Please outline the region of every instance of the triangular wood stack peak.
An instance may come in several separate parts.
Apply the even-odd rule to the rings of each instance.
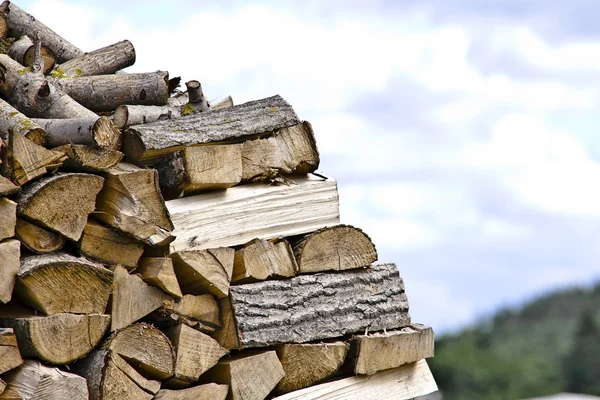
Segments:
[[[20,398],[117,400],[126,399],[257,399],[328,399],[331,393],[378,400],[384,392],[396,399],[408,399],[437,390],[424,358],[433,357],[433,330],[411,321],[404,283],[395,264],[374,264],[379,257],[374,243],[362,229],[340,223],[337,181],[319,172],[318,133],[279,95],[235,105],[230,96],[215,104],[207,101],[199,81],[188,81],[186,93],[176,90],[180,79],[164,71],[134,74],[121,71],[135,62],[135,45],[125,40],[86,53],[14,4],[4,0],[0,8],[0,399]]]

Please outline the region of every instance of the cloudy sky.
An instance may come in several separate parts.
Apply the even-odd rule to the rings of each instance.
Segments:
[[[47,0],[15,2],[86,52],[128,38],[136,47],[137,61],[131,72],[167,70],[174,76],[201,81],[206,95],[212,100],[231,95],[237,104],[279,93],[292,104],[301,118],[312,121],[322,158],[321,170],[339,181],[342,221],[363,228],[377,243],[381,261],[396,262],[405,280],[414,320],[432,325],[440,333],[454,330],[505,305],[516,305],[549,289],[575,283],[588,283],[600,278],[600,141],[596,135],[600,120],[600,26],[597,22],[599,6],[596,0],[523,0],[373,1],[309,0],[301,1],[88,1]]]

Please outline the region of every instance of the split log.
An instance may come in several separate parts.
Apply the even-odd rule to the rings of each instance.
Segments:
[[[278,130],[273,136],[244,142],[242,152],[242,167],[243,173],[242,182],[255,181],[273,180],[287,175],[298,174],[305,174],[313,172],[318,168],[320,160],[312,127],[309,122],[303,122],[299,124]]]
[[[121,329],[136,321],[162,306],[163,302],[171,298],[160,289],[147,285],[139,276],[129,274],[125,268],[118,265],[114,271],[114,290],[112,296],[112,318],[111,331]]]
[[[156,105],[166,105],[169,96],[168,87],[168,72],[158,71],[149,73],[141,73],[85,76],[70,78],[58,77],[52,81],[54,85],[85,107],[96,112],[103,111],[112,111],[123,104]]]
[[[355,336],[353,342],[355,348],[354,361],[354,373],[358,375],[361,374],[371,375],[379,371],[398,367],[404,364],[416,362],[422,359],[433,357],[434,353],[434,336],[432,328],[419,324],[414,324],[397,331],[394,331]]]
[[[168,387],[175,388],[182,388],[190,385],[197,381],[201,375],[217,364],[217,362],[229,352],[220,346],[217,341],[209,336],[183,324],[181,324],[169,329],[165,332],[173,344],[176,355],[176,359],[174,372],[174,376],[165,383]]]
[[[17,222],[16,212],[18,204],[4,197],[0,197],[0,242],[4,239],[9,238],[15,236],[15,229]]]
[[[158,174],[155,170],[143,169],[127,163],[121,163],[103,173],[105,180],[104,187],[98,197],[96,218],[113,227],[151,245],[166,243],[172,239],[170,233],[173,228],[165,203],[159,191]]]
[[[20,267],[20,241],[13,239],[8,239],[0,242],[0,260],[2,260],[0,271],[0,302],[5,303],[9,302],[11,300],[13,291],[15,285],[16,277]]]
[[[2,136],[11,131],[14,131],[26,137],[36,144],[44,147],[46,140],[46,133],[44,129],[32,120],[17,110],[4,100],[0,99],[0,131]]]
[[[73,145],[69,144],[52,149],[55,151],[60,151],[68,157],[63,164],[64,168],[82,172],[105,172],[109,169],[116,166],[123,158],[124,154],[118,151],[80,145]]]
[[[7,312],[0,311],[0,323],[4,326],[13,328],[18,340],[19,351],[23,357],[40,359],[52,364],[67,364],[85,356],[97,345],[107,331],[110,324],[110,315],[94,314],[84,315],[64,313],[50,316],[37,316],[27,310],[23,311],[18,310]]]
[[[23,185],[46,174],[48,170],[56,168],[60,166],[65,158],[63,154],[45,148],[36,144],[16,131],[9,131],[8,135],[6,163],[2,166],[4,175],[8,177],[16,184]]]
[[[119,150],[121,143],[121,132],[112,122],[109,118],[105,117],[92,116],[91,117],[64,119],[33,119],[33,121],[44,129],[47,135],[46,144],[47,147],[56,147],[71,144],[79,144],[98,147],[111,150]]]
[[[180,390],[172,390],[164,389],[160,390],[153,400],[197,400],[202,399],[221,400],[225,400],[229,391],[228,385],[221,385],[214,383],[211,383]]]
[[[0,176],[0,196],[9,196],[19,192],[20,188],[12,183],[11,181],[2,176]],[[0,146],[1,148],[1,143]]]
[[[5,390],[7,385],[5,381],[1,379],[0,380],[0,395],[2,395],[2,394]]]
[[[231,107],[234,105],[233,100],[231,96],[227,96],[227,97],[217,102],[212,103],[210,102],[209,101],[210,109],[213,110],[213,111]]]
[[[3,14],[0,14],[0,38],[2,39],[6,38],[6,37],[8,33],[8,24],[6,18]]]
[[[184,93],[179,93],[174,96],[170,97],[168,101],[168,105],[174,107],[183,106],[189,102],[189,96],[187,92],[182,92]],[[233,106],[233,100],[231,96],[227,96],[227,97],[221,100],[214,102],[209,102],[209,105],[212,110],[222,109],[223,108],[227,108]]]
[[[0,91],[16,109],[30,117],[57,119],[85,117],[93,117],[95,114],[74,100],[62,91],[50,84],[42,74],[36,72],[32,72],[31,67],[25,67],[4,54],[0,54]]]
[[[124,359],[137,371],[143,376],[148,379],[157,380],[164,380],[169,378],[174,375],[175,357],[174,350],[170,341],[161,331],[151,325],[143,324],[133,324],[114,333],[106,339],[102,345],[102,349],[113,351]]]
[[[173,235],[177,238],[170,244],[173,252],[191,249],[202,249],[218,247],[242,245],[256,238],[267,239],[303,234],[327,226],[339,224],[339,207],[336,180],[311,174],[307,177],[296,178],[296,184],[288,185],[269,185],[262,183],[243,185],[231,188],[223,192],[202,194],[166,202],[174,227]]]
[[[229,399],[236,400],[263,400],[275,387],[283,377],[285,373],[274,351],[255,353],[248,355],[242,353],[230,358],[222,360],[214,367],[205,374],[207,380],[222,384],[228,384],[230,387]]]
[[[240,345],[236,323],[234,316],[230,298],[226,297],[227,298],[219,299],[220,319],[223,327],[213,335],[220,345],[228,350],[240,349]]]
[[[172,261],[170,258],[152,257],[145,257],[141,259],[135,272],[141,275],[142,279],[148,284],[160,288],[165,292],[177,298],[181,298],[183,296],[176,277]]]
[[[254,282],[264,280],[271,277],[284,278],[296,276],[298,269],[290,244],[285,240],[267,240],[255,239],[245,245],[240,249],[235,252],[233,276],[232,283],[236,284]]]
[[[124,235],[91,219],[89,219],[79,240],[76,245],[82,255],[106,265],[114,266],[120,265],[132,271],[136,267],[139,259],[143,252],[143,244],[127,235]]]
[[[74,77],[111,74],[134,64],[136,57],[135,50],[131,42],[127,40],[124,40],[119,42],[96,50],[85,54],[58,65],[53,74],[60,77]]]
[[[162,329],[165,329],[182,323],[190,327],[205,333],[212,334],[221,328],[219,307],[214,297],[209,294],[196,296],[192,295],[184,295],[181,299],[165,301],[162,307],[150,314],[144,320]]]
[[[5,391],[0,395],[0,399],[32,399],[55,400],[88,400],[88,390],[85,378],[78,375],[53,368],[44,365],[38,361],[32,360],[25,360],[23,364],[18,368],[2,376],[7,384]]]
[[[372,376],[355,376],[306,388],[277,397],[272,400],[320,400],[328,398],[332,395],[339,399],[384,400],[407,400],[426,395],[438,390],[433,376],[424,359],[416,363],[408,364],[401,367],[380,372]]]
[[[235,250],[228,248],[213,248],[215,249],[186,251],[175,253],[170,255],[183,294],[199,294],[210,293],[219,298],[227,297],[229,290],[229,286],[232,275]]]
[[[63,62],[81,56],[84,52],[63,38],[40,21],[27,13],[20,8],[9,1],[4,1],[0,6],[0,12],[6,19],[8,27],[8,34],[13,37],[19,37],[26,35],[33,37],[39,34],[41,41],[53,50],[59,62]]]
[[[36,254],[42,254],[51,253],[62,249],[66,241],[66,238],[57,233],[47,230],[21,218],[18,218],[16,224],[16,236],[28,250]]]
[[[278,384],[276,388],[279,393],[286,393],[313,385],[335,374],[343,364],[350,346],[344,342],[334,342],[330,343],[302,344],[286,344],[277,346],[276,351],[285,372],[285,376]]]
[[[299,123],[299,119],[289,104],[278,95],[209,113],[200,113],[181,118],[154,122],[149,124],[133,126],[126,130],[123,140],[123,148],[127,157],[135,161],[156,163],[161,158],[189,146],[213,142],[234,141],[238,142],[266,132],[270,132]]]
[[[35,45],[33,40],[29,36],[25,35],[14,42],[7,52],[9,56],[24,66],[28,67],[32,67],[34,63]],[[44,68],[42,72],[44,75],[48,73],[53,69],[56,62],[56,56],[52,49],[44,44],[41,44],[40,55],[43,61]]]
[[[17,340],[13,328],[0,328],[0,375],[15,368],[22,364],[23,362],[18,346]]]
[[[160,382],[148,380],[142,376],[121,357],[117,354],[108,350],[95,350],[84,359],[74,364],[72,369],[80,375],[86,378],[89,392],[90,400],[151,400],[160,388]]]
[[[310,273],[333,270],[338,271],[366,267],[377,261],[377,252],[375,246],[369,237],[360,229],[347,225],[339,225],[321,229],[299,238],[293,242],[293,246],[300,273]]]
[[[350,333],[399,328],[409,324],[408,303],[404,288],[404,284],[395,264],[381,264],[368,269],[300,276],[286,280],[261,282],[230,287],[230,295],[240,344],[242,348],[253,347],[262,347],[285,343],[302,343],[315,340],[339,337]]]
[[[242,178],[242,144],[237,144],[225,145],[203,146],[188,147],[175,153],[156,166],[159,176],[159,181],[162,193],[167,198],[176,198],[182,195],[188,195],[207,190],[224,189],[231,187],[240,183]]]
[[[48,315],[63,313],[90,314],[101,314],[105,311],[111,290],[113,273],[101,265],[83,258],[78,258],[65,253],[58,252],[50,254],[22,257],[15,287],[15,293],[23,303]]]
[[[86,224],[88,215],[94,210],[96,198],[102,187],[104,179],[96,175],[77,173],[60,173],[52,176],[43,178],[27,186],[20,194],[17,199],[18,205],[18,215],[60,234],[74,241],[79,239]]]

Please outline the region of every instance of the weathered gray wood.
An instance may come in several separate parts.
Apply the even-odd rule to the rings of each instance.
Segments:
[[[272,97],[235,106],[208,113],[199,113],[176,119],[155,122],[149,124],[132,126],[125,132],[123,146],[126,156],[135,161],[154,162],[165,156],[188,146],[212,142],[231,141],[239,141],[262,133],[269,132],[301,122],[292,108],[287,102],[277,95]]]
[[[62,90],[76,101],[93,111],[111,111],[124,104],[157,105],[166,105],[169,96],[168,89],[168,72],[158,71],[157,72],[145,73],[84,76],[73,78],[57,78],[52,81],[58,89]]]
[[[4,100],[0,99],[0,134],[5,140],[7,133],[11,130],[15,131],[25,137],[26,137],[38,145],[43,146],[46,140],[46,133],[44,129],[32,120],[17,110]]]
[[[11,328],[0,328],[0,375],[15,368],[22,364],[23,362],[18,346],[17,339],[14,330]]]
[[[176,238],[171,244],[171,250],[175,252],[191,249],[202,249],[242,245],[256,238],[265,239],[302,234],[327,226],[339,224],[339,210],[337,186],[335,180],[314,175],[295,179],[295,184],[285,185],[270,185],[263,183],[236,186],[225,191],[208,193],[167,201],[166,205],[175,228],[173,232]]]
[[[103,148],[113,150],[119,150],[121,143],[121,132],[112,122],[108,117],[91,116],[91,117],[63,119],[33,119],[34,122],[46,131],[46,147],[56,147],[69,144],[78,144]]]
[[[82,55],[60,64],[55,69],[55,75],[63,77],[74,77],[111,74],[126,67],[133,65],[136,57],[135,50],[131,42],[127,40],[124,40],[119,42]]]
[[[262,282],[230,287],[230,294],[233,312],[236,321],[239,341],[242,348],[253,347],[262,347],[284,343],[302,343],[315,340],[339,337],[349,333],[398,328],[405,326],[410,323],[409,308],[403,282],[395,264],[381,264],[368,269],[300,276],[287,280]]]
[[[9,56],[24,66],[31,67],[34,65],[35,46],[34,42],[30,37],[25,35],[13,43],[8,52]],[[47,74],[54,67],[56,60],[56,56],[52,50],[47,46],[42,44],[40,47],[40,55],[42,58],[44,66],[43,74]]]
[[[56,55],[59,62],[63,62],[73,58],[81,56],[84,52],[63,38],[40,21],[9,1],[4,1],[0,7],[0,14],[4,15],[7,22],[9,35],[15,37],[19,37],[27,35],[33,38],[39,33],[42,42],[53,50]]]
[[[6,303],[10,301],[12,297],[13,291],[15,285],[16,277],[20,267],[20,241],[13,239],[8,239],[0,242],[0,260],[2,260],[0,271],[0,303]]]

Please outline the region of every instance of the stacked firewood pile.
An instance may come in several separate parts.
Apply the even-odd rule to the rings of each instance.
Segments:
[[[401,399],[414,397],[437,390],[424,358],[433,356],[433,333],[430,327],[411,323],[403,282],[394,264],[373,265],[378,255],[369,237],[358,228],[340,224],[336,181],[315,172],[320,159],[311,125],[299,119],[289,103],[277,96],[234,106],[231,97],[214,104],[207,102],[198,81],[186,82],[187,91],[177,92],[179,78],[169,79],[168,72],[128,73],[119,71],[135,62],[135,49],[127,40],[86,54],[7,0],[0,7],[0,136],[1,140],[0,219],[0,399],[261,399],[276,396],[281,399]]]

